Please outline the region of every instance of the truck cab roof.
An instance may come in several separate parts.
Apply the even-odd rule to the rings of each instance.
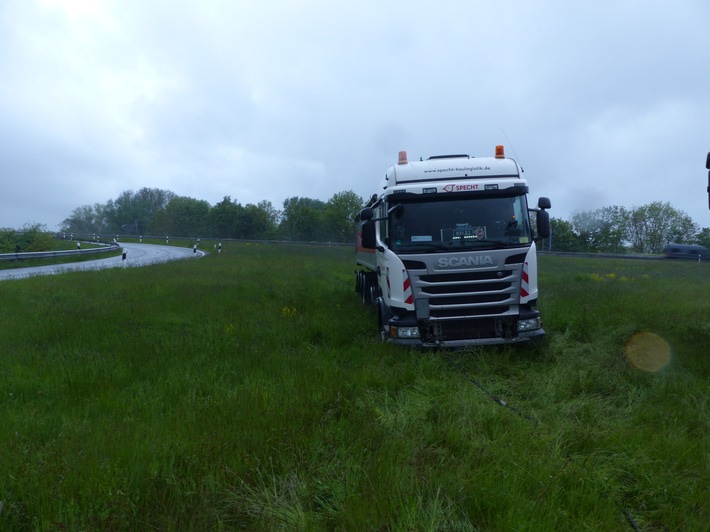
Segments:
[[[520,178],[521,170],[515,160],[506,158],[482,157],[478,158],[458,155],[453,156],[437,156],[421,161],[404,162],[388,168],[386,175],[386,187],[407,183],[428,182],[446,180],[459,180],[490,178],[513,177]]]

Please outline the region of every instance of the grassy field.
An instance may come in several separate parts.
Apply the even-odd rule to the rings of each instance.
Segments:
[[[378,343],[374,316],[361,306],[354,292],[353,255],[351,248],[231,244],[219,255],[146,267],[72,273],[0,282],[0,530],[633,530],[704,530],[710,521],[710,322],[710,304],[704,294],[710,272],[707,264],[540,257],[541,306],[548,340],[533,347],[446,352],[409,350]]]

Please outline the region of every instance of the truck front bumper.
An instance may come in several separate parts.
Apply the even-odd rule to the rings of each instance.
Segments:
[[[492,318],[464,320],[418,320],[412,315],[394,317],[387,322],[385,338],[387,342],[402,345],[433,347],[458,347],[515,344],[544,339],[545,332],[542,328],[538,311],[521,313],[521,315]]]

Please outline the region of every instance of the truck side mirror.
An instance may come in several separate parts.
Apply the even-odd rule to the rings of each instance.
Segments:
[[[547,209],[551,208],[551,203],[549,198],[545,197],[540,197],[538,201],[538,208],[541,209]]]
[[[542,209],[537,212],[537,238],[541,239],[548,238],[551,233],[551,226],[550,221],[549,214],[546,210]]]
[[[373,212],[371,208],[369,207],[365,207],[359,212],[358,217],[363,221],[367,221],[372,219],[373,217]]]
[[[551,233],[551,227],[549,213],[545,210],[551,208],[551,200],[547,197],[540,197],[538,201],[538,206],[539,210],[537,213],[537,238],[542,239],[550,237]]]
[[[375,223],[370,219],[369,219],[362,223],[361,229],[362,235],[361,237],[362,241],[362,247],[366,249],[376,249],[377,247],[375,228]]]

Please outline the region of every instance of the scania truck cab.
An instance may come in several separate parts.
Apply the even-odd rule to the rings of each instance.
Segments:
[[[382,189],[359,214],[356,248],[356,290],[364,303],[372,304],[377,313],[380,336],[386,342],[424,346],[457,347],[525,342],[545,335],[536,305],[538,298],[536,240],[550,235],[549,198],[540,198],[532,217],[527,204],[528,185],[517,162],[505,156],[503,146],[496,146],[495,157],[470,157],[466,155],[448,155],[410,162],[405,152],[400,152],[398,164],[387,169]]]

